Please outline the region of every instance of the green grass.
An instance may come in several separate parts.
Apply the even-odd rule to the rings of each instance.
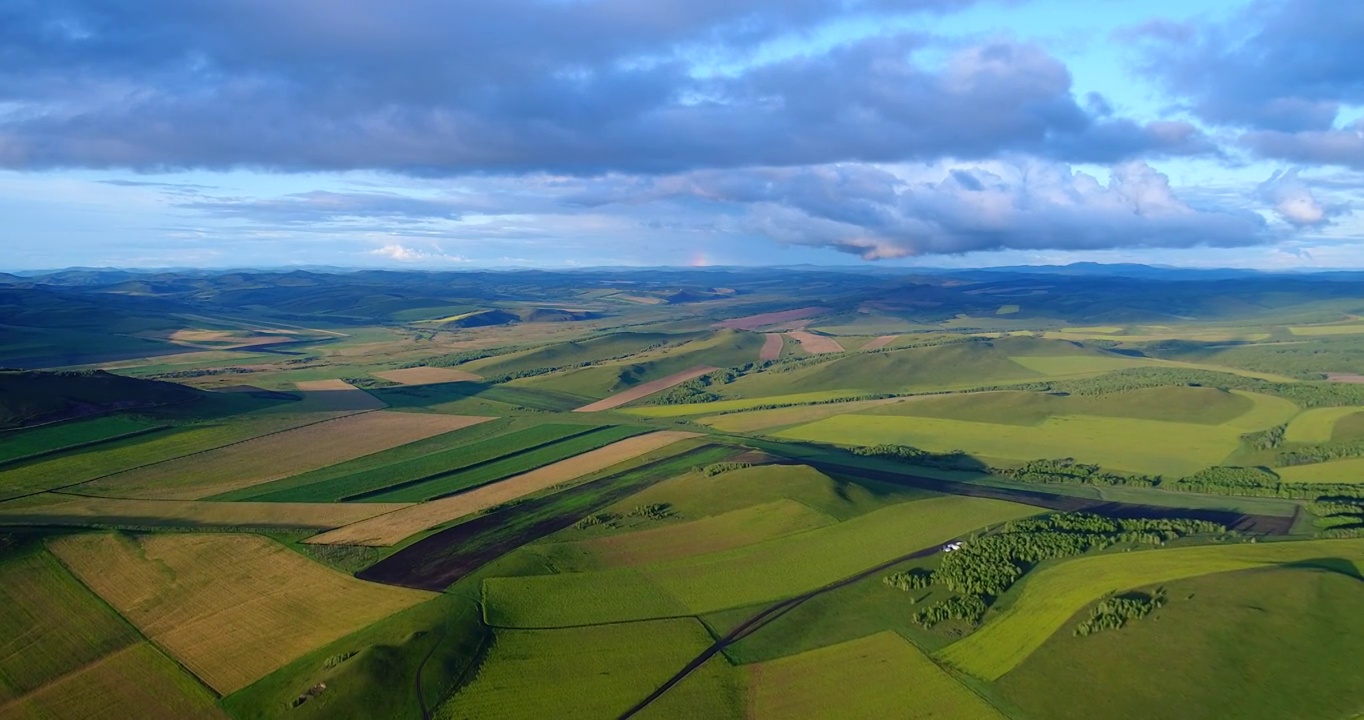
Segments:
[[[588,426],[564,424],[541,424],[448,447],[436,450],[437,445],[423,440],[427,453],[391,462],[393,450],[375,454],[266,485],[249,488],[258,492],[241,497],[234,493],[217,499],[246,500],[276,502],[335,502],[354,497],[376,492],[408,483],[418,483],[428,478],[441,477],[478,464],[491,462],[509,454],[536,447],[591,430]],[[477,430],[477,426],[449,433],[432,440]]]
[[[747,675],[742,669],[734,668],[721,656],[717,654],[648,706],[636,716],[642,720],[675,720],[679,718],[745,718]]]
[[[621,412],[642,417],[657,418],[670,418],[691,415],[722,413],[749,409],[766,405],[811,403],[846,397],[850,394],[840,391],[821,391],[817,392],[718,401],[703,403],[634,407],[621,410]]]
[[[1348,575],[1314,568],[1271,568],[1210,575],[1167,584],[1168,604],[1153,615],[1123,628],[1080,638],[1063,629],[1045,642],[1032,656],[997,682],[996,690],[1031,717],[1076,720],[1092,718],[1131,720],[1160,717],[1261,719],[1351,717],[1360,710],[1360,698],[1364,696],[1364,674],[1344,658],[1353,657],[1364,643],[1364,582]],[[1056,692],[1060,678],[1070,687],[1102,689],[1094,692]]]
[[[1216,425],[1231,421],[1255,409],[1255,401],[1250,397],[1212,388],[1188,387],[1156,387],[1102,396],[1064,395],[1030,392],[994,392],[931,396],[859,410],[857,414],[923,417],[975,422],[1028,426],[1040,425],[1053,416],[1076,416],[1110,417]]]
[[[1135,358],[1107,355],[1070,355],[1068,356],[1057,356],[1011,357],[1010,359],[1028,369],[1047,376],[1058,376],[1101,373],[1134,367],[1146,366],[1153,363]]]
[[[145,432],[163,425],[144,419],[118,415],[68,422],[16,432],[7,432],[0,434],[0,464],[40,455],[51,454],[65,450],[82,448],[114,440],[127,435]]]
[[[1364,569],[1364,539],[1344,540],[1315,540],[1269,543],[1187,547],[1081,557],[1046,566],[1023,577],[1012,604],[989,620],[979,631],[939,652],[939,658],[956,668],[986,680],[995,680],[1017,667],[1066,624],[1073,615],[1104,594],[1213,573],[1336,557]]]
[[[0,706],[139,640],[138,633],[83,586],[50,553],[40,549],[31,550],[0,563],[0,638],[6,638],[0,645]]]
[[[908,720],[951,718],[958,720],[1004,720],[1001,713],[938,666],[932,660],[895,633],[888,631],[753,666],[749,717],[758,720],[779,720],[824,717],[902,718]]]
[[[744,547],[633,569],[522,578],[491,578],[484,584],[490,623],[511,627],[556,627],[705,613],[793,596],[837,580],[893,558],[944,541],[977,528],[1035,513],[1035,509],[1006,502],[958,497],[943,497],[898,504],[837,524]],[[542,602],[545,597],[555,597],[554,603]]]
[[[471,489],[519,474],[602,447],[645,431],[644,427],[608,426],[588,430],[542,446],[536,447],[461,470],[380,492],[349,498],[369,502],[418,502],[442,497]]]
[[[693,618],[607,626],[533,631],[497,630],[493,644],[473,680],[440,708],[436,716],[443,719],[550,718],[613,718],[639,702],[712,642],[702,625]]]
[[[1320,336],[1364,333],[1364,324],[1354,324],[1352,325],[1297,326],[1292,326],[1288,328],[1293,335],[1302,336]]]
[[[776,438],[847,445],[904,444],[936,452],[960,450],[983,458],[1020,461],[1039,458],[1071,457],[1117,470],[1154,474],[1185,475],[1219,463],[1238,448],[1243,430],[1225,425],[1208,425],[1090,416],[1051,416],[1038,425],[1023,426],[931,418],[852,415],[831,417],[775,433]]]
[[[545,368],[563,367],[640,353],[652,346],[662,343],[680,343],[697,337],[700,333],[617,332],[593,338],[557,343],[523,351],[479,360],[463,364],[460,369],[491,377],[515,372]]]
[[[1335,428],[1338,422],[1346,417],[1360,413],[1364,408],[1354,407],[1331,407],[1327,408],[1315,408],[1303,411],[1289,423],[1284,439],[1289,442],[1312,443],[1329,443],[1334,437]]]
[[[1336,422],[1331,440],[1337,442],[1350,442],[1364,440],[1364,410],[1355,413],[1341,418]]]
[[[1281,468],[1275,468],[1274,472],[1286,483],[1321,483],[1364,484],[1364,457],[1350,459]]]

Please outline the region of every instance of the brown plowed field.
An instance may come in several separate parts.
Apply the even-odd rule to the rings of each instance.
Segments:
[[[804,350],[812,354],[839,353],[844,352],[844,348],[833,338],[804,331],[792,331],[787,334],[799,342]]]
[[[1357,384],[1364,384],[1364,375],[1343,373],[1326,373],[1327,380],[1330,382]]]
[[[373,373],[376,377],[405,385],[418,385],[463,382],[472,382],[481,380],[482,376],[469,372],[452,368],[432,367],[415,367],[383,372]]]
[[[865,344],[861,349],[864,350],[877,350],[885,347],[900,337],[899,335],[890,335],[886,336],[881,336],[874,339]]]
[[[308,539],[306,543],[378,546],[392,545],[420,531],[479,512],[574,479],[591,474],[688,438],[697,437],[698,433],[675,431],[661,431],[631,438],[494,483],[452,496],[435,500],[349,525]]]
[[[113,497],[170,500],[193,500],[235,490],[313,470],[490,420],[486,417],[397,412],[366,412],[333,419],[110,475],[80,486],[80,493]]]
[[[782,335],[778,333],[770,333],[765,335],[764,344],[760,351],[759,358],[760,361],[776,360],[780,357],[784,344]]]
[[[716,324],[720,327],[743,330],[752,330],[769,325],[808,318],[827,312],[827,308],[814,306],[790,310],[760,314],[731,319]]]
[[[573,412],[595,412],[607,410],[623,405],[669,388],[718,369],[712,366],[698,366],[654,381],[643,383],[625,391],[596,402],[577,408]]]

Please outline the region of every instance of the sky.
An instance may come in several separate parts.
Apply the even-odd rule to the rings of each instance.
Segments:
[[[0,5],[0,270],[88,267],[395,267],[428,268],[864,264],[951,267],[1135,261],[1193,267],[1364,268],[1364,3],[1329,0],[639,0],[138,0],[8,0]]]

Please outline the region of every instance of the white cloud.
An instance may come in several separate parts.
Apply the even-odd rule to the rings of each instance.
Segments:
[[[1285,221],[1297,227],[1307,227],[1325,224],[1329,218],[1328,210],[1318,202],[1309,188],[1298,176],[1298,170],[1294,168],[1287,171],[1277,171],[1257,189],[1258,196],[1271,204],[1275,212]]]
[[[468,259],[462,256],[445,254],[437,247],[434,252],[430,252],[412,248],[399,243],[389,243],[379,248],[372,250],[370,254],[387,258],[394,261],[406,263],[430,263],[434,262],[455,263],[461,263],[468,262]]]

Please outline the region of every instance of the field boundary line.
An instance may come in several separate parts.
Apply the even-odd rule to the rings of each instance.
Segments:
[[[0,470],[12,465],[18,465],[45,458],[50,456],[63,454],[73,451],[171,429],[173,425],[159,425],[108,437],[56,448],[0,461]]]

